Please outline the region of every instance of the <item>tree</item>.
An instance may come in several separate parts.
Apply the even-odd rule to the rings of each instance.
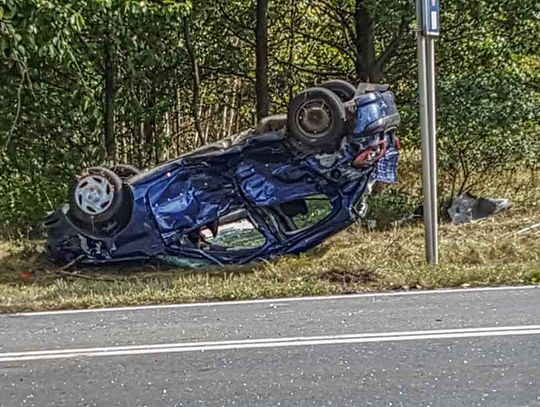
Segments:
[[[191,64],[192,88],[192,113],[196,129],[201,145],[205,143],[204,136],[199,115],[200,95],[200,81],[199,66],[196,52],[191,40],[190,25],[189,20],[186,16],[184,19],[184,42]]]
[[[5,227],[39,224],[44,212],[62,203],[74,175],[84,167],[114,161],[147,167],[254,125],[256,119],[271,113],[285,112],[292,95],[330,78],[391,83],[403,118],[398,131],[405,148],[416,149],[419,145],[414,1],[404,0],[271,0],[202,0],[197,2],[164,0],[0,0],[0,173],[0,223]],[[538,16],[533,3],[514,0],[477,0],[470,2],[450,2],[442,9],[443,34],[437,44],[439,130],[443,193],[450,195],[475,186],[484,170],[537,167],[540,150],[538,132],[540,52]]]
[[[103,65],[104,89],[104,106],[103,110],[104,120],[104,143],[106,159],[109,163],[114,163],[116,160],[116,151],[115,128],[114,124],[115,118],[114,104],[116,96],[116,71],[115,62],[113,58],[114,53],[113,46],[110,40],[106,38],[104,45],[104,61]]]
[[[256,9],[256,26],[255,30],[256,56],[256,110],[258,119],[268,116],[269,108],[268,77],[267,73],[268,65],[268,15],[268,0],[257,0]]]

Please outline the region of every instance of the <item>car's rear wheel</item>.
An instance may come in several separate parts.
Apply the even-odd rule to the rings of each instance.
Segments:
[[[347,102],[354,98],[356,93],[356,87],[350,83],[346,81],[342,80],[330,80],[321,84],[320,87],[330,90],[338,96],[342,102]]]
[[[121,180],[127,180],[132,177],[139,174],[140,172],[141,171],[137,168],[131,165],[125,164],[118,164],[110,168],[110,170],[119,176]]]
[[[345,109],[342,102],[336,94],[329,90],[324,88],[310,88],[296,96],[291,102],[289,106],[287,120],[287,125],[291,142],[301,151],[307,153],[312,153],[333,152],[337,150],[347,129],[347,122]]]
[[[129,192],[125,189],[121,177],[110,170],[102,167],[93,167],[84,171],[74,184],[69,195],[69,215],[72,220],[86,230],[99,233],[116,230],[120,227],[123,227],[128,220],[131,212],[130,197]]]

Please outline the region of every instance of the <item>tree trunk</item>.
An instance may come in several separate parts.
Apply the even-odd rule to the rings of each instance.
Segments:
[[[144,156],[144,150],[143,148],[145,140],[144,137],[144,125],[142,121],[135,124],[134,133],[135,139],[138,141],[135,145],[139,146],[135,150],[137,154],[137,165],[141,168],[145,168],[146,164]]]
[[[191,41],[189,22],[189,18],[184,18],[183,22],[184,40],[191,64],[192,72],[192,113],[195,124],[196,131],[201,145],[205,144],[205,141],[199,115],[200,93],[200,79],[198,63],[196,53]]]
[[[240,131],[240,127],[242,123],[241,107],[242,107],[244,96],[244,89],[242,85],[243,84],[240,84],[239,91],[236,108],[237,116],[235,124],[235,127],[234,134],[238,134]]]
[[[152,113],[151,117],[144,121],[143,134],[144,132],[145,144],[146,156],[145,158],[147,165],[151,165],[156,162],[154,158],[155,146],[156,141],[155,138],[155,113]],[[146,107],[147,111],[153,111],[156,103],[155,92],[152,87],[148,92],[146,96]]]
[[[256,39],[256,109],[257,120],[269,115],[269,103],[268,80],[267,72],[268,66],[268,11],[268,0],[257,0],[256,15],[256,29],[255,33]]]
[[[116,77],[115,66],[112,53],[112,47],[110,43],[106,41],[104,52],[104,107],[103,111],[104,117],[104,144],[106,161],[110,164],[115,163],[116,153],[114,119],[115,114],[114,109],[114,103],[116,92]]]
[[[235,122],[237,114],[237,105],[236,107],[237,99],[237,94],[239,89],[241,85],[241,80],[240,78],[236,78],[234,79],[233,88],[233,94],[231,104],[231,110],[230,108],[231,113],[230,116],[227,130],[226,137],[230,137],[232,134],[233,130],[233,126]]]
[[[289,37],[288,48],[289,46],[288,63],[290,67],[288,74],[289,78],[288,89],[288,103],[290,103],[294,97],[294,87],[295,77],[294,66],[295,62],[294,58],[296,41],[295,42],[296,8],[296,0],[290,0],[290,19],[291,21],[289,29]]]
[[[377,63],[375,48],[373,26],[373,20],[367,7],[364,0],[356,0],[354,13],[356,40],[355,44],[357,53],[357,57],[355,66],[357,79],[367,82],[378,82],[380,79],[380,70]]]

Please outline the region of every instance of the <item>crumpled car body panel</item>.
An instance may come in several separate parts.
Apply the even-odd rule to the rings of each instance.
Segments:
[[[399,117],[391,92],[374,92],[358,96],[356,103],[356,122],[353,130],[343,138],[339,151],[333,154],[303,154],[290,145],[284,131],[256,134],[247,132],[190,153],[131,178],[127,183],[133,199],[131,217],[126,227],[107,236],[95,235],[81,229],[69,220],[67,205],[48,216],[46,223],[48,231],[48,248],[53,257],[64,263],[78,259],[84,263],[102,263],[170,256],[197,260],[205,264],[242,264],[283,254],[300,253],[319,244],[330,236],[344,229],[360,217],[365,208],[364,199],[373,180],[377,178],[378,162],[391,158],[397,164],[397,144],[394,133]],[[205,242],[202,230],[214,227],[227,217],[238,212],[258,230],[264,241],[257,247],[225,247]],[[286,212],[292,214],[305,212],[305,199],[321,195],[331,206],[326,216],[308,227],[293,228]],[[358,153],[378,143],[382,140],[386,141],[387,150],[385,156],[377,162],[362,168],[353,168],[351,164]]]

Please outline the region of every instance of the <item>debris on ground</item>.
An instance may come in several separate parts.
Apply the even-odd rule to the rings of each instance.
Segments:
[[[511,202],[507,199],[503,198],[478,198],[467,192],[466,192],[453,200],[452,204],[448,210],[452,223],[456,225],[470,223],[475,220],[483,219],[502,211],[506,210],[511,206]]]
[[[394,228],[398,228],[403,226],[412,225],[417,223],[422,220],[422,215],[421,215],[414,213],[410,215],[409,215],[391,223],[391,224]]]
[[[540,230],[540,223],[537,223],[530,226],[520,230],[517,233],[517,235],[524,235],[528,234],[533,231],[538,230]]]

